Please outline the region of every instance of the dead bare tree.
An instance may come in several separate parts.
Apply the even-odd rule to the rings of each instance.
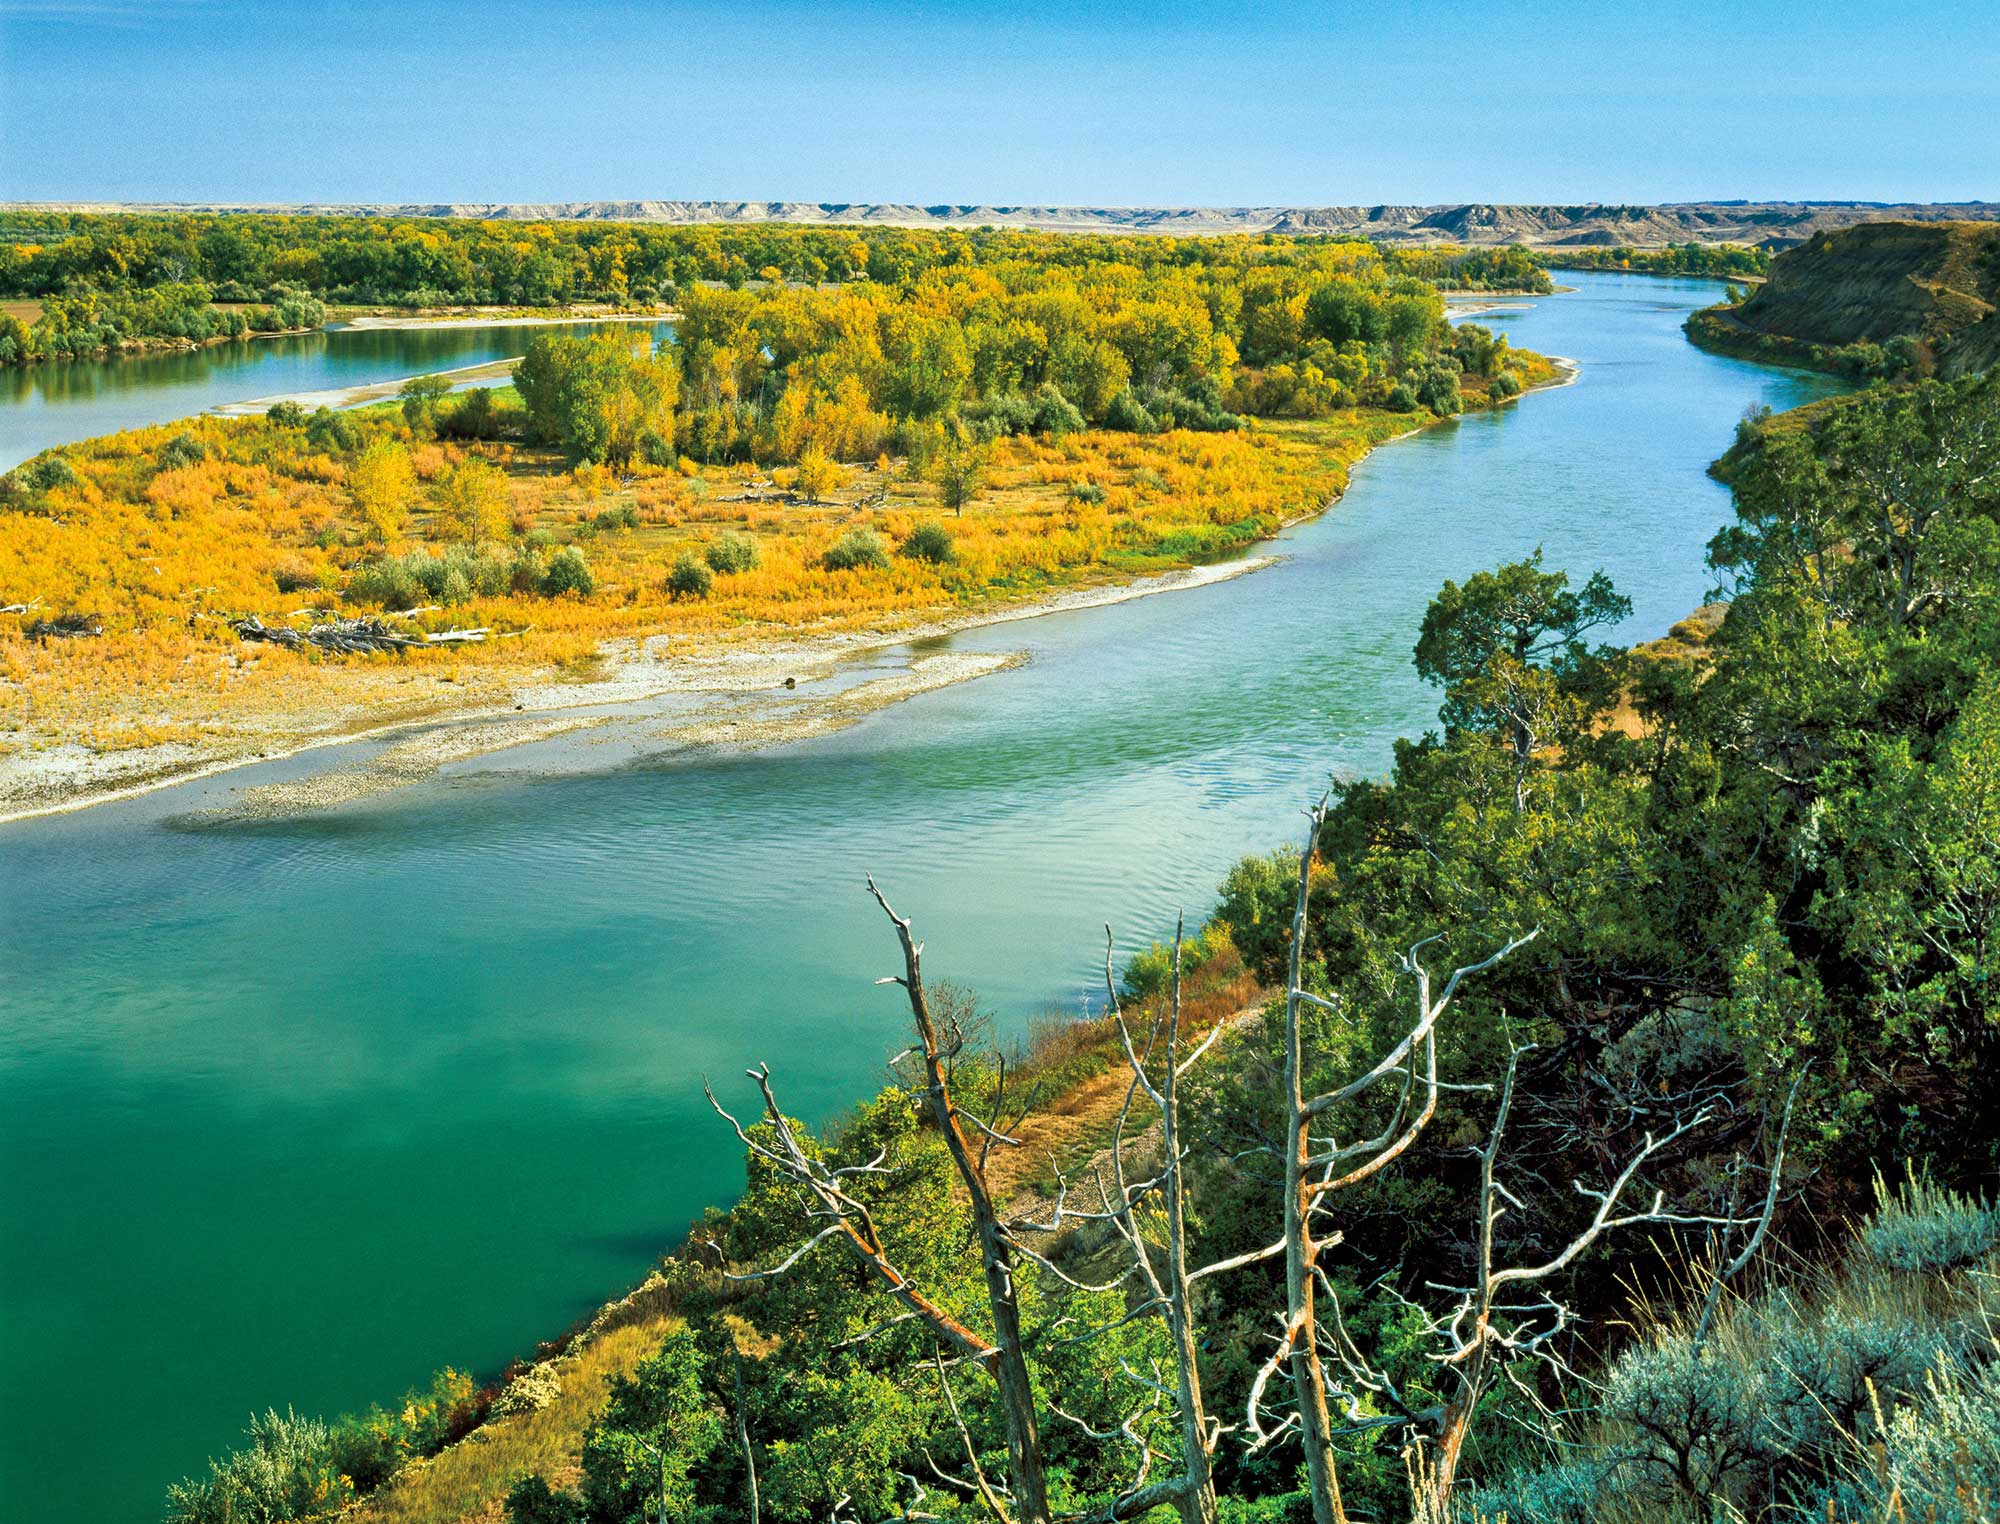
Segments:
[[[825,1225],[780,1264],[745,1279],[783,1275],[823,1242],[839,1242],[903,1305],[906,1314],[867,1332],[918,1319],[960,1360],[984,1370],[995,1383],[1006,1435],[1010,1471],[1004,1492],[981,1477],[976,1491],[1002,1520],[1002,1497],[1009,1499],[1021,1524],[1052,1524],[1039,1422],[1022,1339],[1017,1285],[1019,1257],[1014,1236],[1001,1218],[986,1183],[986,1162],[992,1142],[1014,1142],[993,1125],[959,1109],[950,1090],[950,1068],[963,1043],[959,1032],[937,1021],[921,974],[922,944],[914,939],[908,919],[898,916],[870,877],[868,889],[895,927],[904,956],[904,974],[879,981],[904,987],[918,1041],[908,1053],[920,1062],[929,1106],[967,1200],[979,1250],[993,1332],[990,1340],[957,1319],[908,1280],[894,1263],[867,1207],[846,1185],[857,1176],[888,1174],[881,1156],[859,1165],[829,1166],[804,1146],[778,1106],[766,1064],[748,1072],[762,1093],[768,1137],[755,1137],[708,1092],[711,1106],[731,1124],[745,1148],[803,1188],[811,1201],[810,1215]],[[981,1475],[961,1426],[974,1475]]]
[[[1322,1349],[1339,1350],[1345,1334],[1321,1328],[1319,1297],[1327,1283],[1320,1257],[1342,1240],[1338,1230],[1321,1232],[1329,1197],[1370,1178],[1408,1151],[1434,1119],[1443,1085],[1437,1072],[1436,1027],[1465,979],[1494,966],[1539,933],[1514,939],[1483,961],[1455,969],[1435,997],[1430,974],[1418,958],[1422,943],[1402,957],[1403,969],[1415,979],[1417,999],[1413,1024],[1396,1045],[1368,1070],[1335,1090],[1306,1095],[1304,1013],[1311,1006],[1338,1013],[1340,1005],[1303,988],[1304,957],[1312,868],[1327,806],[1324,800],[1309,813],[1308,835],[1301,853],[1288,962],[1284,1041],[1286,1119],[1281,1149],[1284,1172],[1284,1225],[1280,1243],[1285,1257],[1286,1311],[1278,1344],[1253,1381],[1246,1414],[1253,1448],[1261,1449],[1296,1431],[1304,1450],[1316,1524],[1346,1524],[1335,1456],[1334,1385],[1329,1380]],[[1381,1133],[1350,1143],[1315,1141],[1314,1127],[1398,1073],[1402,1087]],[[1280,1368],[1288,1365],[1294,1410],[1274,1427],[1266,1423],[1266,1390]]]
[[[1310,1006],[1337,1013],[1340,1005],[1303,988],[1304,946],[1315,848],[1326,815],[1324,801],[1311,814],[1295,893],[1285,1017],[1285,1252],[1287,1308],[1281,1336],[1253,1382],[1246,1415],[1253,1450],[1296,1433],[1304,1447],[1316,1524],[1345,1524],[1334,1441],[1397,1428],[1413,1434],[1408,1460],[1412,1501],[1418,1524],[1442,1524],[1477,1405],[1512,1359],[1542,1355],[1572,1320],[1567,1308],[1543,1291],[1522,1293],[1557,1276],[1611,1232],[1641,1224],[1702,1225],[1729,1234],[1747,1225],[1731,1207],[1724,1217],[1675,1213],[1656,1189],[1649,1205],[1628,1210],[1624,1203],[1644,1167],[1688,1134],[1707,1123],[1723,1100],[1705,1098],[1644,1139],[1602,1191],[1575,1188],[1597,1204],[1588,1222],[1557,1251],[1534,1263],[1497,1264],[1495,1226],[1521,1200],[1498,1176],[1521,1058],[1533,1045],[1516,1047],[1510,1055],[1491,1131],[1480,1149],[1472,1284],[1464,1288],[1428,1286],[1448,1298],[1441,1310],[1423,1309],[1434,1360],[1453,1393],[1442,1402],[1413,1405],[1380,1363],[1369,1360],[1350,1335],[1321,1256],[1341,1241],[1340,1232],[1323,1226],[1332,1196],[1372,1177],[1408,1151],[1434,1119],[1442,1092],[1491,1088],[1446,1084],[1438,1076],[1436,1031],[1464,980],[1493,967],[1540,934],[1531,930],[1479,962],[1455,968],[1437,993],[1416,944],[1400,960],[1418,995],[1413,1021],[1399,1041],[1374,1065],[1337,1089],[1306,1095],[1303,1014]],[[1335,1114],[1394,1076],[1401,1086],[1379,1133],[1348,1143],[1315,1138]],[[1275,1425],[1266,1422],[1266,1392],[1281,1368],[1289,1365],[1294,1409]],[[1730,1274],[1753,1252],[1775,1199],[1775,1179],[1756,1233]]]

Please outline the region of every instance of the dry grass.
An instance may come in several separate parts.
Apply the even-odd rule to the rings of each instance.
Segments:
[[[997,449],[989,488],[962,517],[947,517],[956,553],[944,566],[894,555],[886,568],[829,572],[820,558],[843,531],[871,527],[894,544],[937,511],[935,488],[897,471],[855,465],[826,503],[802,503],[758,468],[571,470],[550,453],[506,445],[416,444],[418,478],[433,482],[470,452],[504,469],[516,530],[583,551],[597,582],[592,595],[490,597],[421,616],[426,627],[487,625],[520,638],[414,656],[324,658],[241,644],[220,617],[253,613],[269,624],[340,603],[338,589],[373,550],[345,487],[345,464],[262,419],[203,419],[107,437],[66,451],[80,481],[0,508],[0,604],[39,603],[33,616],[0,616],[0,687],[7,691],[5,739],[30,747],[71,741],[103,747],[149,731],[179,736],[195,725],[218,752],[502,701],[517,687],[594,658],[606,641],[670,634],[708,645],[861,630],[886,632],[1062,589],[1212,560],[1323,507],[1345,487],[1349,468],[1375,443],[1410,426],[1407,416],[1360,411],[1317,422],[1277,422],[1237,435],[1082,435],[1055,442],[1011,439]],[[668,567],[728,529],[754,537],[761,557],[755,570],[716,578],[711,597],[676,600],[665,587]],[[29,618],[62,611],[99,615],[102,638],[38,643],[22,635]],[[178,469],[156,469],[158,453],[178,433],[200,439],[209,457]],[[441,548],[447,530],[419,505],[400,548]],[[593,520],[610,509],[631,509],[637,526],[599,530]],[[404,433],[393,411],[367,418],[372,434]],[[1073,485],[1100,486],[1102,502],[1079,501]]]

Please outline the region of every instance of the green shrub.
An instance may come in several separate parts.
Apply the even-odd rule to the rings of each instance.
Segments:
[[[39,493],[78,485],[79,477],[66,456],[58,453],[49,453],[38,457],[18,468],[14,475],[17,482],[28,491]]]
[[[629,503],[605,509],[596,514],[591,522],[597,530],[604,532],[635,529],[640,522],[637,508]]]
[[[704,599],[712,592],[714,574],[709,565],[690,551],[683,551],[675,560],[666,580],[667,591],[676,599]]]
[[[581,597],[590,595],[595,589],[594,579],[581,552],[573,546],[566,546],[552,556],[543,577],[541,590],[545,596],[556,597],[572,592]]]
[[[949,563],[955,558],[954,539],[942,523],[931,520],[917,524],[898,547],[898,553],[907,558],[938,565]]]
[[[756,541],[750,536],[733,531],[725,531],[708,542],[702,553],[709,567],[719,574],[738,574],[755,568],[759,560],[759,553]]]
[[[2000,1241],[2000,1212],[1979,1202],[1932,1185],[1912,1172],[1893,1194],[1878,1175],[1875,1186],[1878,1206],[1861,1238],[1861,1250],[1872,1261],[1890,1270],[1934,1273],[1958,1268],[1985,1257]]]
[[[323,1422],[270,1412],[251,1419],[247,1433],[249,1444],[223,1461],[210,1461],[210,1477],[185,1480],[168,1489],[166,1524],[271,1524],[322,1517],[339,1512],[356,1495],[335,1465],[329,1431]]]
[[[1890,1411],[1882,1438],[1865,1449],[1851,1448],[1841,1478],[1801,1516],[1846,1520],[1904,1520],[1935,1524],[1990,1524],[2000,1512],[2000,1363],[1989,1362],[1974,1370],[1949,1361],[1932,1376],[1921,1396]]]
[[[845,532],[823,555],[823,564],[827,570],[844,571],[867,568],[882,569],[888,565],[886,544],[881,535],[872,530],[857,528]]]
[[[1073,501],[1086,504],[1097,505],[1104,503],[1106,499],[1105,489],[1096,483],[1084,481],[1071,484],[1070,495]]]
[[[1698,1348],[1688,1336],[1678,1334],[1628,1352],[1613,1369],[1602,1400],[1602,1416],[1631,1436],[1627,1454],[1632,1479],[1645,1501],[1679,1500],[1706,1515],[1724,1500],[1732,1481],[1764,1464],[1776,1439],[1771,1423],[1777,1374],[1766,1365],[1733,1359],[1713,1346]]]
[[[179,469],[198,464],[207,458],[208,452],[207,446],[199,439],[188,433],[183,432],[175,436],[164,445],[156,458],[157,468],[163,471]]]
[[[579,1524],[585,1518],[580,1500],[570,1493],[553,1491],[547,1482],[540,1474],[529,1474],[518,1479],[507,1494],[505,1504],[508,1524]]]
[[[1504,1521],[1508,1524],[1598,1524],[1614,1494],[1613,1480],[1604,1465],[1592,1457],[1535,1471],[1517,1473],[1496,1484],[1479,1487],[1468,1496],[1463,1516],[1472,1521]]]
[[[325,453],[348,453],[358,448],[360,443],[359,431],[349,417],[322,406],[314,412],[306,423],[307,442],[315,449]]]
[[[1032,432],[1055,438],[1082,431],[1086,425],[1082,414],[1053,383],[1044,383],[1037,391],[1033,400]]]
[[[304,426],[307,420],[307,415],[301,405],[294,401],[285,400],[273,404],[267,411],[267,420],[276,425],[289,428],[299,428]]]
[[[1145,434],[1157,433],[1160,426],[1158,420],[1130,388],[1126,388],[1113,397],[1106,411],[1105,418],[1106,427],[1113,430]]]

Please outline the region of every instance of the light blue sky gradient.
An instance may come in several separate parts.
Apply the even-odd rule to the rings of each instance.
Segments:
[[[1034,0],[736,0],[620,5],[598,0],[346,0],[278,5],[239,0],[0,0],[0,198],[253,201],[703,198],[1166,205],[1819,198],[1946,200],[2000,198],[2000,0],[1547,0],[1160,4]]]

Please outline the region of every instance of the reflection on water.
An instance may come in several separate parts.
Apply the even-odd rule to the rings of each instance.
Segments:
[[[538,750],[559,765],[531,770],[505,758],[327,815],[221,829],[175,823],[175,795],[0,830],[0,1390],[23,1395],[0,1428],[0,1498],[51,1524],[151,1516],[161,1484],[227,1444],[252,1406],[334,1411],[393,1393],[443,1362],[491,1370],[637,1275],[645,1253],[738,1185],[741,1166],[698,1091],[768,1059],[793,1110],[819,1116],[871,1088],[903,1034],[894,993],[873,987],[897,954],[861,879],[873,870],[928,942],[927,966],[977,989],[1004,1031],[1094,997],[1104,920],[1128,948],[1169,932],[1176,908],[1199,914],[1233,859],[1296,835],[1299,809],[1331,772],[1374,773],[1436,707],[1408,665],[1417,619],[1437,583],[1534,549],[1576,572],[1604,565],[1636,604],[1630,637],[1654,636],[1704,598],[1703,544],[1728,513],[1728,496],[1702,473],[1746,406],[1807,401],[1824,384],[1694,352],[1677,326],[1716,286],[1581,275],[1577,291],[1491,320],[1523,344],[1583,361],[1583,381],[1378,451],[1336,511],[1289,534],[1272,569],[1198,590],[965,634],[962,647],[1032,650],[1030,665],[909,701],[829,739],[757,755],[634,756],[633,736],[573,738]]]
[[[222,405],[274,395],[325,390],[486,363],[519,355],[536,329],[517,326],[480,328],[344,329],[227,342],[188,350],[152,352],[119,359],[58,361],[0,369],[0,471],[50,446],[190,416]],[[564,331],[585,331],[588,325],[557,325]]]

